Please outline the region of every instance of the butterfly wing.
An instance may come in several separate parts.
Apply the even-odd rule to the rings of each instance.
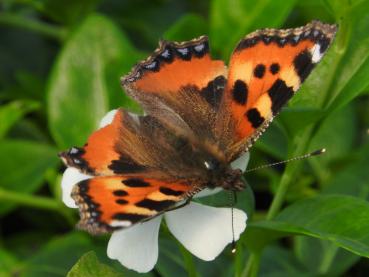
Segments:
[[[187,137],[180,135],[169,129],[158,120],[150,115],[142,116],[133,115],[120,108],[116,113],[112,122],[106,126],[98,130],[91,135],[84,147],[74,147],[60,154],[61,158],[67,166],[77,168],[83,173],[95,176],[134,175],[138,174],[142,177],[149,178],[155,178],[161,180],[173,179],[200,180],[205,184],[207,176],[206,168],[202,161],[207,158],[207,153],[203,151],[198,147],[190,142]]]
[[[205,153],[190,143],[185,137],[179,136],[155,118],[149,115],[143,116],[132,115],[120,108],[116,113],[111,123],[93,133],[84,147],[78,148],[74,147],[60,155],[67,166],[74,167],[85,173],[93,175],[92,179],[84,180],[73,187],[72,196],[79,208],[81,217],[79,227],[95,234],[108,232],[130,226],[156,216],[203,189],[207,183],[207,170],[202,161],[207,158]]]
[[[174,206],[196,192],[196,186],[183,184],[174,182],[168,182],[139,177],[115,176],[100,176],[80,182],[73,188],[72,196],[79,208],[81,218],[78,227],[94,234],[100,234],[128,227],[140,222],[147,220]]]
[[[216,140],[213,134],[216,117],[226,81],[227,70],[223,61],[215,60],[210,58],[208,39],[204,36],[194,40],[180,43],[161,41],[158,49],[147,59],[139,64],[126,76],[122,80],[122,84],[128,94],[135,99],[142,105],[145,112],[155,117],[170,128],[187,137],[193,143],[201,141],[209,145],[215,144]]]
[[[137,137],[137,132],[134,131],[137,117],[131,115],[127,112],[121,109],[119,109],[116,113],[112,122],[104,127],[94,132],[88,139],[87,143],[82,147],[73,147],[67,151],[63,152],[59,154],[62,159],[67,166],[76,168],[85,174],[96,175],[113,175],[118,173],[117,169],[120,165],[120,171],[131,173],[143,172],[147,170],[143,164],[131,157],[130,152],[131,148],[129,144]]]
[[[294,94],[326,52],[334,37],[336,30],[336,26],[314,21],[300,28],[282,30],[276,29],[264,29],[253,32],[240,41],[233,53],[230,61],[228,79],[222,103],[222,109],[218,115],[217,137],[228,144],[228,156],[230,160],[236,158],[240,151],[246,151],[265,129],[274,117]]]

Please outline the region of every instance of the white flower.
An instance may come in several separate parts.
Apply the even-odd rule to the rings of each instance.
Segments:
[[[123,265],[128,268],[136,271],[142,273],[152,270],[156,263],[158,258],[158,237],[161,220],[164,216],[167,225],[172,234],[182,243],[187,250],[197,257],[206,261],[210,261],[216,258],[233,239],[231,220],[231,208],[217,208],[204,205],[194,202],[192,202],[185,207],[171,211],[146,222],[136,224],[130,228],[114,231],[108,243],[107,254],[109,258],[118,260]],[[63,202],[69,207],[74,208],[78,208],[70,196],[73,186],[77,183],[83,180],[94,177],[80,173],[76,168],[67,168],[64,173],[61,182],[63,198]],[[238,209],[234,209],[234,232],[235,240],[239,239],[241,233],[245,230],[246,226],[247,214],[243,211]],[[232,168],[238,168],[244,171],[246,169],[249,158],[249,153],[246,153],[231,164]],[[110,123],[115,115],[116,109],[108,113],[101,121],[100,128]],[[221,191],[221,188],[212,189],[205,189],[196,195],[195,198],[207,196]]]

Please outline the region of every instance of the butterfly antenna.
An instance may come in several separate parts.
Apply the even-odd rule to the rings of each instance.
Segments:
[[[317,150],[304,155],[292,158],[282,161],[264,165],[253,168],[245,171],[245,173],[251,172],[254,171],[261,169],[267,168],[282,164],[288,163],[288,162],[300,160],[308,158],[312,156],[316,156],[322,154],[326,152],[326,149],[324,148]]]
[[[236,243],[235,239],[234,224],[234,206],[237,200],[237,198],[236,191],[230,191],[229,194],[230,199],[231,217],[232,236],[232,248],[231,252],[232,254],[236,253]]]

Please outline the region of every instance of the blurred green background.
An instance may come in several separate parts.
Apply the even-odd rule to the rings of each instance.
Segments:
[[[64,168],[57,157],[57,152],[75,145],[82,145],[106,112],[120,106],[137,112],[140,108],[123,94],[118,78],[127,73],[134,64],[155,49],[160,38],[172,40],[187,40],[203,34],[209,35],[212,55],[227,61],[237,41],[249,32],[262,27],[297,27],[315,19],[340,25],[335,42],[322,62],[313,72],[301,89],[251,151],[251,167],[303,154],[323,147],[327,148],[327,154],[304,161],[258,171],[246,175],[249,186],[238,198],[237,206],[247,211],[249,216],[248,226],[239,243],[237,255],[233,256],[228,248],[214,262],[204,262],[192,257],[163,227],[160,236],[160,254],[157,266],[148,276],[366,276],[369,269],[369,179],[369,0],[316,0],[308,1],[286,0],[208,0],[204,1],[184,0],[121,1],[117,0],[0,0],[0,276],[64,276],[70,271],[70,276],[134,276],[138,275],[107,259],[105,254],[108,237],[94,237],[74,229],[78,214],[61,203],[60,179]],[[215,206],[228,206],[228,194],[219,194],[204,201]]]

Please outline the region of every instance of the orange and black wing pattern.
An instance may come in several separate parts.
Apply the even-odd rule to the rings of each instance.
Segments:
[[[75,185],[72,192],[72,196],[79,208],[81,217],[79,227],[95,234],[109,232],[117,229],[121,229],[152,218],[174,206],[179,202],[186,199],[204,188],[207,181],[207,170],[202,161],[207,155],[200,151],[194,151],[193,147],[185,137],[180,137],[164,126],[155,118],[148,115],[144,116],[133,115],[119,108],[111,123],[93,133],[89,138],[85,146],[80,148],[74,147],[60,155],[67,166],[77,168],[83,173],[91,175],[91,179],[85,180]]]
[[[131,73],[122,78],[122,84],[126,92],[140,103],[147,114],[152,115],[178,133],[188,137],[194,143],[200,139],[210,144],[215,142],[213,131],[217,113],[226,83],[227,69],[223,61],[212,59],[209,52],[208,37],[203,36],[194,40],[183,42],[175,42],[161,41],[159,47],[151,56],[134,67]]]
[[[94,176],[137,175],[147,178],[170,179],[176,178],[191,179],[202,179],[206,178],[206,169],[203,164],[203,160],[206,156],[206,152],[195,148],[186,136],[181,136],[161,123],[158,119],[149,115],[141,116],[133,115],[123,109],[119,109],[116,113],[112,122],[106,126],[96,131],[89,137],[84,147],[73,147],[67,151],[63,152],[59,154],[63,161],[67,166],[77,168],[83,173]]]
[[[128,153],[131,148],[129,142],[135,139],[133,124],[135,124],[135,117],[130,115],[129,113],[119,108],[111,124],[109,124],[93,133],[88,139],[87,143],[82,147],[73,147],[66,151],[59,154],[64,163],[68,166],[77,168],[83,173],[97,176],[102,175],[110,175],[126,173],[135,173],[144,172],[147,168],[135,160]]]
[[[133,115],[119,108],[111,123],[93,133],[83,147],[74,147],[60,154],[65,165],[76,168],[92,177],[75,185],[72,195],[79,207],[81,215],[80,227],[92,233],[103,233],[126,227],[150,219],[187,199],[205,187],[224,186],[219,180],[225,177],[226,167],[244,151],[248,150],[274,117],[295,93],[326,52],[336,34],[336,26],[314,21],[300,28],[282,30],[274,29],[263,29],[250,34],[242,39],[232,54],[228,70],[222,61],[210,58],[208,39],[204,37],[181,43],[161,41],[158,49],[147,59],[137,64],[129,75],[122,78],[122,84],[128,94],[141,104],[146,114],[142,116]]]
[[[79,208],[81,218],[78,227],[87,231],[93,234],[99,234],[129,227],[135,224],[152,218],[173,207],[181,201],[186,199],[196,192],[194,186],[173,182],[166,182],[153,179],[147,179],[139,177],[111,176],[101,177],[101,176],[79,182],[72,191],[72,196]]]
[[[293,29],[263,29],[250,34],[240,41],[233,53],[230,60],[228,78],[222,105],[223,111],[219,113],[219,123],[230,125],[234,128],[233,137],[235,144],[243,144],[244,150],[248,149],[273,118],[294,94],[326,52],[334,37],[337,29],[336,25],[324,24],[318,21],[314,21],[302,27]],[[229,122],[222,123],[221,117],[226,117],[226,113],[231,113]],[[228,126],[222,126],[220,130],[225,130]]]
[[[196,87],[205,99],[215,106],[218,96],[216,90],[205,90],[209,86],[215,86],[219,83],[224,82],[227,72],[224,62],[220,60],[213,60],[210,56],[208,38],[204,36],[190,41],[182,42],[178,42],[160,41],[159,46],[151,56],[134,67],[131,73],[122,78],[122,86],[126,89],[127,93],[140,102],[149,106],[156,103],[146,103],[145,98],[151,95],[157,96],[163,100],[172,100],[178,96],[182,89],[188,86]]]

